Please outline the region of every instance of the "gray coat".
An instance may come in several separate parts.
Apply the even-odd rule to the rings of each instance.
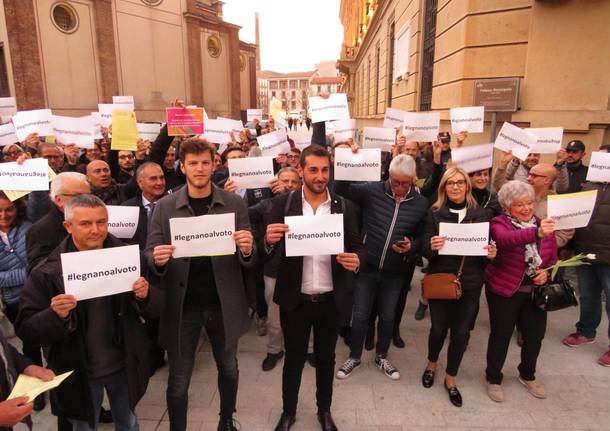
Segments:
[[[171,244],[169,219],[179,217],[190,217],[195,215],[189,203],[186,185],[177,191],[160,199],[156,205],[151,221],[145,253],[146,259],[152,272],[161,278],[161,288],[165,295],[165,305],[161,314],[160,323],[159,344],[170,352],[181,352],[181,336],[180,331],[183,312],[183,307],[188,281],[190,258],[171,258],[163,268],[155,267],[153,256],[154,246]],[[247,259],[239,252],[226,256],[213,256],[211,260],[222,310],[226,345],[232,345],[249,328],[248,305],[241,266],[250,267],[255,264],[257,249],[253,249],[252,255]],[[213,196],[209,214],[235,213],[236,230],[250,230],[247,207],[240,196],[223,190],[213,185]]]

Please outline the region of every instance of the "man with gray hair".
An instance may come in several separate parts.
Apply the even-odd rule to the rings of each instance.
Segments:
[[[365,244],[367,258],[356,277],[349,358],[337,372],[337,378],[342,379],[347,378],[361,363],[361,356],[374,298],[378,295],[379,337],[376,347],[375,365],[388,377],[393,380],[400,379],[400,372],[388,361],[387,356],[392,336],[396,307],[404,280],[406,259],[417,251],[420,245],[423,223],[428,207],[428,200],[419,194],[414,184],[416,173],[416,163],[410,155],[400,154],[391,161],[389,169],[389,180],[381,182],[351,183],[344,181],[335,181],[336,192],[360,206],[363,218],[363,233],[366,239]]]

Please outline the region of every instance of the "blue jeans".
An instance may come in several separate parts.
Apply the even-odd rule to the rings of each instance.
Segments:
[[[220,415],[224,418],[231,417],[235,410],[238,384],[237,343],[227,346],[225,342],[223,316],[221,310],[215,311],[206,310],[198,312],[194,311],[184,311],[182,317],[180,338],[181,352],[168,351],[169,373],[167,390],[166,395],[171,431],[184,431],[187,427],[188,391],[194,366],[197,347],[201,332],[205,328],[210,342],[218,373],[217,383],[220,397]]]
[[[97,429],[99,417],[105,389],[107,393],[114,422],[116,431],[138,431],[139,427],[136,416],[129,406],[129,399],[127,381],[126,376],[124,372],[119,372],[107,377],[93,381],[89,383],[93,403],[95,423],[95,428],[91,428],[86,421],[70,420],[73,426],[73,431],[89,431],[93,429]]]
[[[602,290],[605,291],[606,299],[606,314],[610,319],[610,265],[598,264],[594,264],[589,266],[581,266],[577,268],[578,278],[580,293],[580,318],[576,325],[577,332],[582,335],[588,338],[594,338],[596,335],[596,330],[601,321],[602,305],[601,296]],[[608,336],[610,339],[610,324],[608,330]]]
[[[352,323],[350,351],[350,358],[359,359],[361,357],[369,319],[376,295],[377,299],[379,320],[376,350],[377,355],[386,356],[391,342],[396,308],[403,282],[403,277],[393,278],[385,276],[378,272],[360,272],[356,278],[354,294],[354,303],[352,313]]]

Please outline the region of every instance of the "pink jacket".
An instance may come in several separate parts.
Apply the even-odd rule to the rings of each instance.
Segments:
[[[551,235],[539,240],[536,235],[536,228],[518,229],[513,226],[509,218],[505,215],[500,215],[492,219],[490,229],[492,238],[497,244],[497,256],[486,268],[486,288],[499,295],[506,297],[512,297],[518,289],[525,274],[525,244],[537,242],[539,253],[542,259],[542,268],[546,268],[554,264],[557,260],[557,249],[555,235]],[[539,218],[535,219],[539,224]]]

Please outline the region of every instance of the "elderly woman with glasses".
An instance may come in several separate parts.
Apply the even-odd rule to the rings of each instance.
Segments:
[[[505,213],[494,218],[491,223],[491,234],[498,247],[496,259],[486,269],[486,295],[489,308],[491,330],[488,343],[486,376],[488,383],[488,396],[497,403],[505,400],[502,388],[502,370],[506,357],[510,340],[516,325],[521,329],[523,336],[523,344],[521,348],[521,361],[519,367],[519,380],[535,398],[546,398],[545,391],[535,378],[536,365],[546,327],[546,313],[534,305],[531,295],[534,288],[547,282],[548,277],[546,269],[557,261],[557,247],[554,232],[554,222],[551,218],[541,220],[534,215],[535,192],[532,186],[521,181],[509,181],[499,190],[498,199]]]
[[[472,194],[472,186],[467,172],[460,168],[453,167],[446,170],[439,184],[437,200],[429,211],[425,229],[423,244],[423,254],[429,261],[428,274],[443,273],[458,274],[463,261],[463,268],[461,277],[462,295],[458,300],[442,299],[429,299],[431,326],[428,342],[428,363],[422,377],[422,385],[426,388],[433,386],[439,356],[448,333],[450,333],[444,384],[452,404],[457,407],[462,407],[462,397],[456,385],[455,379],[469,340],[470,332],[478,315],[480,295],[484,281],[484,270],[487,260],[495,257],[496,250],[493,244],[486,246],[488,256],[462,256],[439,254],[445,243],[445,238],[439,235],[439,223],[451,223],[456,224],[488,222],[490,217],[488,212],[477,204]]]

